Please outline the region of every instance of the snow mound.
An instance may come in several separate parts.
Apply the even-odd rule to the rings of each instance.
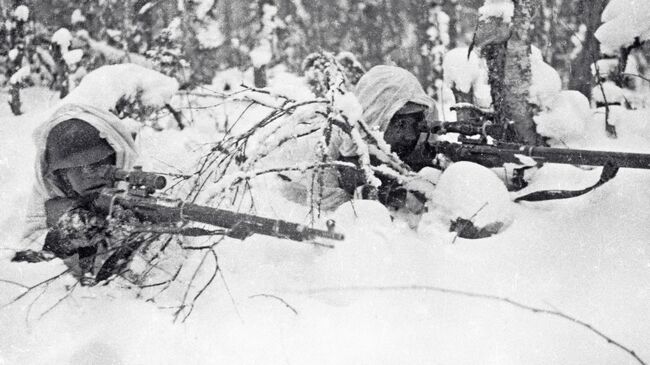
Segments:
[[[485,61],[472,52],[468,57],[468,48],[464,47],[460,47],[450,50],[445,56],[443,62],[443,69],[445,82],[449,85],[465,93],[469,92],[472,87],[480,80],[484,79],[487,80],[486,66],[484,65]]]
[[[386,226],[391,224],[391,219],[389,211],[380,202],[373,200],[354,200],[343,204],[334,212],[331,218],[340,226],[344,228],[350,229],[355,226],[367,224],[373,226]]]
[[[556,70],[544,61],[540,50],[537,47],[531,46],[531,70],[532,76],[531,85],[529,91],[530,93],[529,98],[532,103],[542,107],[550,107],[550,105],[561,90],[562,84],[560,76]]]
[[[222,45],[225,41],[225,37],[221,31],[219,23],[215,22],[211,22],[205,26],[200,28],[197,34],[197,38],[201,47],[205,49],[213,49],[218,47]]]
[[[65,61],[68,66],[73,66],[79,63],[81,60],[83,56],[83,50],[81,49],[74,49],[64,54],[63,57]]]
[[[14,48],[8,52],[8,56],[11,61],[13,61],[18,57],[19,53],[18,49]]]
[[[9,81],[12,85],[20,83],[26,80],[30,77],[31,71],[30,67],[31,66],[28,65],[24,66],[19,69],[11,76]]]
[[[71,23],[74,24],[82,23],[86,21],[86,17],[83,14],[80,9],[75,9],[72,14],[71,17]]]
[[[259,68],[271,62],[272,56],[272,51],[270,42],[267,40],[262,40],[260,44],[251,51],[249,55],[252,63],[255,68]]]
[[[177,91],[179,86],[177,81],[156,71],[134,64],[119,64],[100,67],[84,77],[78,87],[73,90],[63,101],[66,102],[88,104],[102,109],[109,110],[113,109],[119,100],[123,98],[134,98],[139,97],[143,104],[147,106],[158,107],[164,106]]]
[[[578,91],[568,90],[564,90],[557,94],[550,104],[549,110],[545,111],[534,117],[538,133],[544,136],[552,139],[550,144],[560,144],[562,148],[567,144],[572,145],[572,142],[584,139],[585,126],[591,119],[593,114],[590,108],[588,99]]]
[[[230,92],[241,89],[241,84],[252,84],[252,82],[247,82],[245,73],[237,68],[230,68],[222,71],[217,72],[212,80],[210,89],[219,92]]]
[[[500,223],[507,226],[512,220],[512,203],[508,192],[502,181],[490,170],[480,165],[469,162],[458,162],[453,164],[443,172],[433,195],[433,207],[436,211],[439,220],[448,225],[459,218],[471,221],[478,229]]]
[[[600,85],[596,85],[592,90],[592,98],[594,102],[599,103],[620,103],[622,106],[625,102],[626,98],[623,90],[611,81],[607,81],[602,83],[602,89]]]
[[[194,1],[199,3],[196,7],[195,12],[197,18],[200,19],[204,19],[205,17],[208,13],[213,7],[215,2],[215,0],[202,0],[198,1]]]
[[[595,33],[596,38],[601,42],[601,48],[604,53],[616,53],[620,47],[627,46],[633,43],[637,36],[642,41],[650,39],[650,2],[646,0],[612,0],[605,8],[601,17],[604,24],[599,27]]]
[[[485,20],[490,17],[502,18],[505,23],[510,23],[514,14],[514,3],[510,0],[486,0],[483,6],[479,8],[480,20]]]
[[[616,126],[617,132],[622,137],[628,137],[632,138],[645,139],[646,143],[650,142],[648,139],[650,139],[650,109],[645,109],[629,110],[620,106],[610,106],[610,114],[608,119],[609,123]],[[601,116],[604,118],[604,112]]]
[[[60,28],[53,34],[51,39],[52,43],[55,43],[59,45],[62,53],[66,53],[68,50],[72,41],[72,36],[70,32],[67,28]]]
[[[16,7],[13,13],[13,15],[17,20],[25,22],[28,20],[30,11],[28,7],[24,5],[19,5],[21,6]]]

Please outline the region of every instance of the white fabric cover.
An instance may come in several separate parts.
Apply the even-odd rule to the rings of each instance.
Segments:
[[[44,176],[46,170],[45,153],[47,137],[52,128],[61,122],[71,119],[80,119],[90,124],[98,130],[101,137],[106,139],[116,153],[116,166],[125,169],[130,169],[133,165],[137,156],[134,140],[124,124],[115,115],[88,105],[76,104],[65,104],[59,108],[34,131],[33,139],[36,146],[35,181],[27,212],[25,230],[23,237],[27,245],[34,245],[34,249],[39,249],[43,242],[43,238],[46,232],[46,215],[44,205],[47,200],[57,197],[65,197],[65,194]]]
[[[385,131],[392,116],[408,102],[424,105],[432,110],[435,102],[425,93],[416,77],[408,71],[402,68],[393,66],[380,65],[372,68],[359,80],[355,92],[363,110],[362,119],[372,128],[381,131]]]

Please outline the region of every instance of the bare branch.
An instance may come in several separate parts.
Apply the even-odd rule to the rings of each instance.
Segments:
[[[638,74],[630,73],[621,73],[621,75],[635,77],[639,78],[647,82],[650,82],[650,79]]]
[[[39,319],[41,319],[64,301],[71,296],[74,290],[80,282],[76,281],[74,285],[69,289],[67,291],[65,295],[63,296],[55,303],[42,313],[39,317]]]
[[[69,272],[71,272],[69,268],[64,271],[54,276],[40,282],[31,286],[25,287],[26,291],[11,300],[7,303],[0,306],[0,309],[3,309],[14,303],[15,303],[27,295],[33,290],[42,286],[47,286],[52,282],[58,279]]]
[[[281,302],[285,306],[289,309],[296,315],[298,315],[298,311],[292,306],[289,304],[282,298],[275,295],[267,294],[255,294],[257,295],[253,295],[249,296],[249,299],[258,298],[260,297],[265,298],[269,298],[274,299]]]
[[[25,289],[29,289],[30,288],[26,285],[13,281],[4,279],[0,279],[0,283],[5,283],[10,284],[21,287]]]
[[[407,285],[405,286],[359,286],[341,287],[337,288],[333,287],[307,290],[301,293],[314,294],[326,293],[347,292],[380,291],[414,291],[435,292],[460,296],[465,297],[481,299],[505,303],[517,308],[537,314],[543,314],[563,319],[586,329],[604,340],[608,343],[624,351],[634,358],[639,364],[648,365],[636,353],[635,351],[625,346],[619,342],[608,336],[593,326],[581,320],[557,310],[551,310],[532,306],[508,298],[490,294],[485,294],[433,286],[421,285]]]
[[[218,257],[212,247],[209,251],[212,255],[215,261],[215,266],[211,276],[209,279],[196,294],[190,304],[190,308],[187,313],[183,319],[183,323],[189,317],[192,312],[196,302],[198,300],[211,284],[220,270],[219,266]]]
[[[453,239],[451,243],[454,244],[459,236],[460,233],[464,231],[467,227],[469,223],[473,223],[473,219],[488,205],[488,202],[486,202],[466,221],[468,222],[463,223],[463,225],[461,229],[456,231],[456,234]]]

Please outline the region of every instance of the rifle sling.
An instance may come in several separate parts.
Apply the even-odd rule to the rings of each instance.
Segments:
[[[517,202],[525,201],[538,202],[536,201],[554,200],[571,198],[583,195],[601,186],[616,176],[619,167],[611,163],[607,163],[603,168],[599,180],[593,185],[584,189],[578,190],[544,190],[531,193],[518,197],[513,201]]]

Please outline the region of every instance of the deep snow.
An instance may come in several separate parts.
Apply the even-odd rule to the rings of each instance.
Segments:
[[[332,249],[259,236],[240,241],[225,239],[216,249],[223,276],[219,274],[184,323],[173,323],[173,305],[178,305],[187,282],[203,253],[185,253],[188,268],[166,293],[149,302],[155,291],[130,288],[124,281],[91,288],[76,287],[70,296],[44,315],[75,281],[67,275],[50,285],[41,296],[38,291],[0,310],[0,364],[256,364],[260,363],[325,364],[545,364],[554,363],[635,364],[633,357],[583,327],[564,319],[523,310],[508,303],[412,287],[430,286],[498,296],[539,308],[560,311],[588,323],[633,350],[647,362],[650,358],[650,263],[649,240],[650,171],[622,170],[614,180],[586,196],[564,201],[510,205],[512,222],[503,233],[481,240],[456,239],[440,224],[436,209],[424,216],[416,233],[399,221],[391,222],[385,210],[373,202],[358,202],[352,207],[346,205],[331,215],[348,238]],[[4,207],[0,212],[0,278],[30,285],[66,269],[60,261],[39,264],[9,263],[9,258],[20,245],[21,219],[31,183],[34,153],[29,134],[56,101],[53,93],[29,88],[24,93],[26,116],[12,117],[4,100],[0,104],[0,197]],[[159,169],[171,165],[188,170],[201,144],[217,138],[220,125],[205,112],[196,116],[199,123],[183,131],[142,129],[140,139],[145,167]],[[586,127],[589,147],[650,152],[650,134],[644,124],[631,123],[619,128],[619,140],[606,139],[598,112]],[[307,218],[306,209],[281,198],[270,175],[252,184],[258,213],[304,222]],[[537,172],[528,191],[551,188],[587,187],[598,179],[599,171],[548,165]],[[14,284],[0,282],[0,306],[24,290]],[[230,102],[215,109],[223,116],[239,116],[246,104]],[[213,257],[209,256],[190,297],[209,279]],[[263,111],[253,109],[247,117],[253,119]],[[484,182],[468,180],[465,184],[480,186]]]

